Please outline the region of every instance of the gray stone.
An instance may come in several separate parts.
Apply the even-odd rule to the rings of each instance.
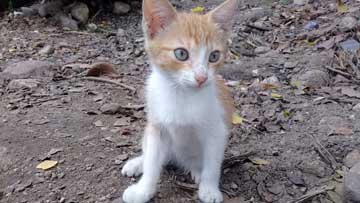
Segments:
[[[352,107],[353,111],[358,112],[360,112],[360,103],[356,104],[353,108]]]
[[[104,104],[104,105],[100,107],[100,111],[104,114],[116,114],[119,110],[121,107],[121,105],[116,103],[110,103],[108,104]]]
[[[255,48],[254,53],[257,54],[263,54],[269,52],[271,50],[270,47],[262,46]]]
[[[14,80],[13,80],[9,83],[8,88],[12,90],[22,89],[23,88],[27,88],[32,89],[37,87],[40,83],[38,80],[34,79],[16,79]]]
[[[347,154],[343,161],[346,166],[350,168],[354,166],[355,164],[360,163],[360,154],[359,150],[356,149]]]
[[[346,16],[342,18],[339,25],[341,31],[349,31],[354,29],[358,26],[358,22],[357,19],[351,16]]]
[[[50,45],[47,45],[43,47],[39,52],[40,55],[45,56],[50,54],[54,52],[54,48]]]
[[[71,13],[72,17],[77,20],[81,23],[84,24],[88,21],[89,15],[89,10],[88,6],[84,3],[82,2],[78,2],[73,8],[72,6]]]
[[[300,81],[302,86],[308,87],[319,88],[323,86],[327,86],[329,83],[330,78],[328,73],[321,70],[309,70],[304,73],[294,77],[292,80],[292,83],[296,83],[296,81]]]
[[[339,43],[339,46],[345,51],[356,54],[357,50],[359,50],[360,48],[360,43],[354,39],[349,39],[343,42]]]
[[[294,2],[293,2],[295,5],[302,6],[306,4],[306,1],[304,0],[294,0]]]
[[[119,1],[115,1],[117,2],[114,2],[113,9],[113,13],[116,14],[120,15],[125,14],[129,12],[131,8],[130,5],[127,4]]]
[[[56,19],[59,24],[64,28],[66,28],[72,30],[77,30],[79,29],[78,24],[76,21],[65,14],[63,13],[59,13],[56,15]]]
[[[357,163],[356,165],[351,168],[349,172],[345,175],[344,182],[344,198],[346,201],[347,202],[360,202],[360,163]]]
[[[7,67],[2,73],[3,77],[11,79],[21,79],[28,78],[49,77],[53,75],[53,71],[55,67],[55,64],[51,63],[52,62],[33,60],[28,60],[30,61],[23,61],[7,65]]]
[[[37,14],[38,12],[38,10],[32,7],[21,7],[20,9],[24,16],[33,16]]]
[[[41,17],[53,16],[60,11],[63,5],[63,2],[60,0],[57,0],[53,1],[48,1],[47,3],[39,5],[38,12]]]

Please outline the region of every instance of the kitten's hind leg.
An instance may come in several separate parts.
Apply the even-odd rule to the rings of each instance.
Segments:
[[[141,175],[143,172],[143,155],[142,155],[127,161],[127,162],[123,167],[121,172],[122,174],[122,175],[130,177],[137,176]]]

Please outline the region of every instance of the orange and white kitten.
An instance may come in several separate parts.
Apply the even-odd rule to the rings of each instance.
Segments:
[[[144,203],[148,201],[155,195],[157,186],[163,166],[170,162],[174,163],[191,172],[192,176],[199,185],[199,199],[206,203],[217,203],[223,200],[222,194],[219,189],[219,183],[224,152],[226,146],[233,106],[231,97],[222,80],[215,74],[215,70],[221,67],[226,57],[227,49],[227,40],[228,34],[231,29],[231,21],[236,12],[238,4],[237,0],[228,0],[215,9],[204,15],[189,13],[176,12],[168,0],[143,0],[143,27],[145,35],[145,47],[150,59],[152,73],[148,79],[146,88],[147,92],[146,97],[148,112],[147,117],[148,121],[142,145],[142,155],[126,162],[122,170],[122,174],[128,176],[136,176],[143,174],[139,181],[125,190],[122,197],[126,203]]]

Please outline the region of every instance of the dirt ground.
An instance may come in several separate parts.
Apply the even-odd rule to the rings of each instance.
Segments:
[[[141,26],[140,3],[133,1],[131,14],[121,16],[101,14],[91,21],[103,29],[97,33],[84,29],[76,32],[61,29],[49,19],[17,16],[13,18],[6,15],[0,18],[0,72],[12,66],[16,62],[32,59],[51,62],[55,70],[45,70],[46,74],[36,78],[39,83],[30,88],[10,88],[11,77],[0,77],[0,202],[6,203],[65,202],[119,202],[123,190],[136,180],[121,176],[120,171],[126,160],[140,153],[140,141],[145,122],[145,111],[141,106],[144,102],[144,80],[150,71],[144,50]],[[243,118],[242,123],[234,125],[225,158],[221,186],[228,203],[253,202],[307,202],[320,203],[341,202],[342,177],[349,167],[343,159],[352,151],[360,148],[360,117],[359,108],[360,98],[359,79],[347,64],[345,56],[342,62],[340,43],[350,38],[358,39],[357,28],[344,29],[341,21],[345,16],[358,15],[360,10],[359,2],[348,0],[349,11],[343,14],[337,13],[335,5],[326,0],[317,0],[303,6],[283,1],[244,1],[237,17],[230,43],[231,53],[227,64],[220,73],[228,82],[236,102],[237,114]],[[176,169],[170,168],[164,171],[157,195],[152,202],[164,203],[197,202],[196,191],[189,177]],[[114,64],[121,77],[114,80],[136,88],[136,92],[121,87],[117,85],[83,79],[87,70],[81,65],[74,65],[64,68],[66,64],[90,64],[101,61]],[[201,1],[172,1],[177,8],[187,10],[196,6],[204,6],[208,9],[218,4],[221,0]],[[35,168],[43,160],[59,161],[56,166],[46,171]],[[117,112],[107,113],[103,111],[112,102],[122,106]],[[303,27],[312,19],[320,26],[308,31]],[[48,44],[54,49],[44,55],[38,51]]]

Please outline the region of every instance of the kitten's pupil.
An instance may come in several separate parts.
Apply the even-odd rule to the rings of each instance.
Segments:
[[[189,57],[188,51],[186,49],[182,48],[178,48],[174,50],[174,54],[176,58],[180,61],[186,61]]]
[[[212,52],[211,51],[209,58],[209,62],[213,63],[217,62],[220,58],[220,51],[216,50]]]

